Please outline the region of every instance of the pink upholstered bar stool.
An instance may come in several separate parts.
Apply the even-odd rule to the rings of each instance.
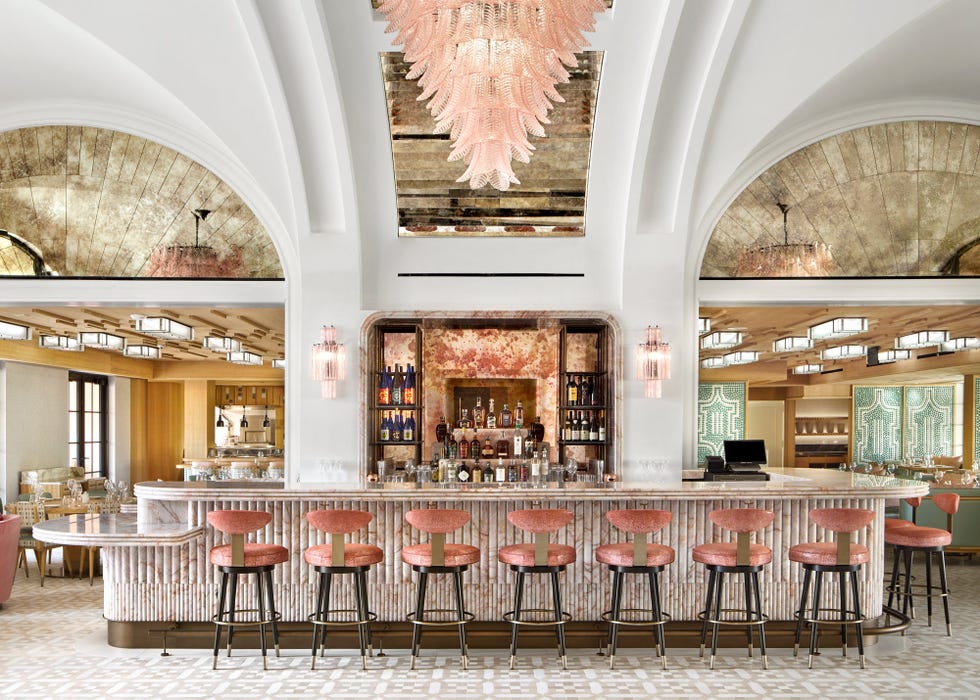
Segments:
[[[888,587],[889,595],[887,607],[891,608],[895,594],[902,596],[902,616],[914,618],[913,589],[923,589],[927,600],[928,626],[932,626],[932,599],[939,596],[943,603],[947,632],[947,636],[951,636],[951,626],[949,610],[949,595],[945,559],[945,547],[952,542],[953,517],[958,510],[960,495],[953,493],[937,493],[932,496],[933,504],[947,515],[947,530],[916,525],[886,530],[884,538],[886,544],[893,545],[895,549],[892,576]],[[912,583],[911,570],[915,551],[925,553],[925,568],[926,580],[924,586]],[[934,553],[937,557],[940,580],[940,593],[933,593],[932,560]],[[905,565],[903,575],[899,574],[899,560]]]
[[[465,628],[466,624],[475,618],[473,614],[466,611],[462,583],[462,573],[480,560],[480,549],[466,544],[446,543],[446,535],[464,526],[471,519],[468,511],[445,509],[423,509],[406,512],[405,518],[414,527],[431,535],[430,542],[405,547],[402,551],[402,560],[411,565],[413,570],[419,574],[415,611],[406,616],[413,625],[411,664],[413,670],[419,651],[423,626],[456,626],[458,630],[462,667],[468,669],[468,651]],[[425,603],[429,574],[453,574],[456,609],[425,609]],[[428,613],[456,613],[456,619],[443,621],[424,619]]]
[[[517,573],[514,609],[503,614],[504,619],[512,624],[512,634],[510,668],[515,667],[519,628],[521,625],[554,626],[559,653],[563,669],[567,669],[567,661],[564,625],[572,616],[563,610],[559,585],[558,574],[566,570],[567,565],[576,562],[576,551],[572,546],[550,543],[548,535],[566,526],[573,519],[573,512],[563,509],[530,509],[509,512],[507,517],[510,523],[519,529],[534,534],[534,544],[507,545],[498,550],[498,561],[510,565],[511,570]],[[550,574],[554,609],[526,609],[522,608],[525,575],[543,573]],[[525,620],[522,616],[527,613],[552,613],[553,621]]]
[[[234,510],[220,510],[207,513],[207,522],[218,531],[231,535],[231,544],[214,546],[210,551],[210,561],[217,566],[221,576],[218,611],[213,620],[216,624],[212,667],[216,670],[222,627],[228,627],[227,654],[231,656],[234,630],[236,626],[258,627],[264,669],[267,669],[266,625],[271,625],[276,656],[280,654],[277,622],[281,616],[276,610],[272,582],[272,572],[275,565],[286,562],[289,557],[288,550],[281,545],[261,543],[245,543],[245,535],[260,530],[272,520],[272,514],[264,511]],[[257,609],[236,609],[236,601],[239,575],[256,575]],[[236,619],[241,613],[257,613],[256,619]]]
[[[857,582],[857,573],[863,564],[869,562],[869,549],[864,545],[850,543],[851,533],[865,529],[875,516],[872,510],[846,508],[811,509],[808,517],[817,525],[837,534],[837,542],[802,543],[791,546],[788,560],[802,564],[804,572],[803,588],[798,611],[793,655],[797,656],[804,621],[810,625],[810,639],[808,667],[812,668],[813,658],[817,651],[818,626],[822,624],[840,625],[842,653],[846,658],[848,626],[856,626],[856,637],[861,669],[866,668],[863,641],[863,620]],[[839,609],[835,618],[820,615],[829,610],[820,606],[823,573],[837,573],[839,588]],[[847,579],[850,573],[853,610],[847,604]],[[812,600],[808,606],[811,579],[814,579]]]
[[[366,651],[372,649],[370,624],[377,616],[368,609],[366,574],[370,567],[383,561],[383,552],[379,547],[369,544],[345,543],[345,536],[366,527],[373,517],[371,513],[363,511],[339,510],[315,510],[307,513],[305,517],[310,525],[317,530],[329,534],[329,543],[310,546],[304,551],[304,560],[313,567],[318,576],[317,595],[315,612],[308,617],[314,626],[311,654],[311,670],[315,668],[317,647],[323,656],[327,634],[329,626],[357,626],[362,669],[366,669]],[[333,575],[349,575],[353,577],[355,592],[355,609],[330,610],[330,598]],[[356,613],[356,620],[332,620],[331,615]]]
[[[658,577],[665,567],[675,560],[675,550],[669,546],[647,542],[647,536],[663,529],[672,519],[672,514],[668,511],[644,509],[626,509],[607,512],[604,516],[614,527],[634,535],[633,543],[599,545],[595,552],[596,560],[608,566],[613,578],[611,609],[601,615],[609,624],[609,661],[610,669],[614,668],[618,629],[620,625],[654,627],[654,641],[664,669],[666,669],[666,654],[663,625],[671,617],[662,612]],[[639,574],[648,576],[652,609],[621,608],[624,578],[626,574]],[[627,620],[623,618],[623,613],[650,614],[651,618],[642,620],[635,619]]]
[[[772,523],[774,516],[773,511],[751,508],[715,510],[708,514],[711,521],[722,528],[736,533],[736,542],[717,542],[698,545],[692,549],[693,561],[704,564],[709,573],[705,607],[698,616],[702,621],[700,644],[700,657],[704,654],[708,625],[712,627],[711,651],[709,665],[713,670],[716,655],[719,625],[738,625],[746,627],[748,639],[748,655],[753,656],[752,629],[758,628],[760,650],[764,668],[768,668],[766,653],[764,624],[769,617],[762,613],[758,579],[758,572],[772,560],[772,551],[767,545],[750,543],[749,533],[766,528]],[[745,602],[744,609],[723,609],[721,601],[725,574],[741,574],[743,578]],[[728,612],[728,619],[722,618]]]
[[[917,510],[921,505],[922,497],[911,497],[903,499],[912,508],[912,520],[910,521],[900,518],[886,518],[884,522],[886,531],[899,527],[904,527],[917,524]]]

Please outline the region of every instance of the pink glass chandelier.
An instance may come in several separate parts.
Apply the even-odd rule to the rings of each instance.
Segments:
[[[321,382],[321,397],[326,398],[336,398],[336,384],[338,380],[344,380],[346,376],[346,355],[344,345],[336,342],[336,329],[332,326],[321,326],[319,342],[312,345],[311,366],[313,379]]]
[[[637,379],[645,382],[645,398],[662,398],[662,380],[671,379],[671,354],[670,343],[663,341],[661,326],[649,326],[646,330],[646,343],[639,344],[636,349],[636,357]]]
[[[527,135],[545,137],[544,124],[551,124],[546,115],[555,102],[565,102],[554,86],[569,79],[567,68],[578,65],[574,54],[586,45],[582,32],[595,29],[594,14],[606,10],[603,0],[383,0],[378,9],[388,17],[388,32],[398,32],[393,42],[404,46],[405,60],[413,65],[406,78],[418,79],[422,92],[418,100],[429,100],[427,106],[436,121],[434,133],[449,133],[453,147],[448,160],[463,160],[468,167],[457,182],[469,181],[472,190],[488,184],[499,190],[507,190],[511,184],[520,184],[513,171],[511,160],[527,163],[534,148]]]
[[[783,215],[784,242],[757,247],[746,247],[737,255],[735,277],[825,277],[833,274],[834,264],[830,246],[823,243],[789,243],[788,238],[787,217],[788,205],[777,203]]]
[[[152,277],[179,278],[235,278],[248,277],[241,247],[232,246],[229,252],[222,256],[210,245],[200,245],[199,240],[199,226],[212,211],[205,209],[194,209],[193,213],[195,217],[195,245],[171,245],[155,248],[151,253],[148,263],[147,276]]]

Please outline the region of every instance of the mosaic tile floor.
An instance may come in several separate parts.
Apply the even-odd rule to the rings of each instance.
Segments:
[[[397,649],[371,661],[366,673],[352,654],[329,656],[311,673],[305,650],[284,650],[281,658],[270,657],[269,671],[263,673],[260,658],[252,650],[222,661],[225,668],[212,672],[210,650],[174,650],[172,657],[160,657],[159,649],[125,650],[108,647],[101,612],[102,590],[83,581],[49,578],[42,589],[36,576],[25,580],[19,572],[12,597],[0,611],[0,698],[153,698],[254,698],[261,697],[294,698],[328,695],[333,698],[413,698],[440,696],[448,698],[609,698],[666,697],[765,698],[842,697],[937,698],[978,697],[980,666],[972,654],[980,645],[980,561],[972,564],[951,560],[950,583],[953,590],[954,638],[947,638],[942,623],[928,629],[920,619],[906,637],[887,636],[869,652],[868,668],[861,672],[853,655],[846,662],[833,651],[818,658],[814,670],[807,670],[805,658],[794,659],[788,649],[770,650],[770,670],[763,671],[757,658],[751,663],[740,649],[724,649],[713,672],[693,649],[670,649],[670,670],[662,671],[649,651],[619,650],[616,671],[609,671],[604,658],[584,649],[570,652],[568,671],[561,672],[553,655],[528,650],[520,659],[520,669],[510,672],[506,652],[473,652],[469,672],[463,672],[449,651],[433,651],[420,660],[421,669],[409,672],[406,651]]]

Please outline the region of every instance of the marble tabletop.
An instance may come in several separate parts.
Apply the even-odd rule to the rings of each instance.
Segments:
[[[135,484],[134,491],[139,498],[159,501],[220,500],[260,497],[265,500],[322,499],[326,497],[364,501],[383,500],[508,500],[536,497],[570,500],[619,500],[636,498],[694,500],[714,498],[744,498],[793,499],[817,497],[865,497],[900,498],[927,495],[929,487],[923,482],[884,476],[820,469],[769,470],[770,481],[690,481],[677,478],[652,481],[618,481],[598,484],[583,482],[533,484],[457,484],[451,485],[405,483],[361,484],[299,483],[276,484],[242,481],[145,482]]]
[[[36,523],[33,527],[33,534],[35,538],[44,542],[68,545],[93,546],[128,546],[149,544],[157,546],[178,545],[201,536],[204,531],[203,526],[191,527],[185,524],[152,524],[138,523],[136,514],[86,514],[68,516]]]

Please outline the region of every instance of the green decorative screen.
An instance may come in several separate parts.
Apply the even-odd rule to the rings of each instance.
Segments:
[[[874,461],[908,459],[920,459],[928,455],[950,455],[952,451],[952,437],[954,390],[952,385],[920,386],[855,386],[853,390],[853,458],[858,461]]]
[[[974,404],[972,408],[974,415],[974,459],[980,458],[980,377],[976,377],[974,389]]]
[[[742,382],[699,382],[698,393],[697,457],[699,464],[704,463],[706,455],[723,455],[723,440],[744,439],[745,429],[746,383]]]
[[[853,458],[858,461],[899,460],[902,455],[902,418],[903,388],[899,386],[855,386],[853,390],[853,423],[854,427],[853,448]]]
[[[905,458],[920,459],[928,455],[951,455],[953,448],[953,386],[905,386],[905,415],[904,432]]]

